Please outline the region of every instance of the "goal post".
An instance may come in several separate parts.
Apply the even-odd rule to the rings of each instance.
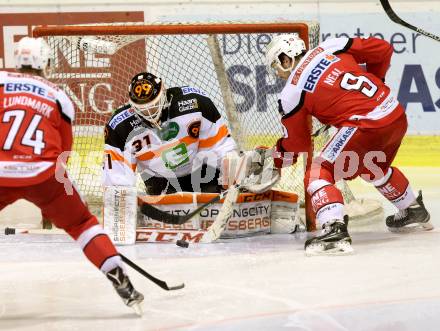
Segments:
[[[127,102],[129,81],[137,72],[149,71],[162,78],[167,87],[180,86],[190,86],[205,91],[228,122],[231,131],[242,149],[251,149],[258,145],[272,146],[283,133],[277,107],[277,96],[284,86],[284,81],[272,76],[267,72],[264,59],[264,49],[274,35],[281,33],[297,33],[310,48],[317,46],[319,41],[319,24],[315,22],[249,22],[157,23],[125,23],[35,27],[33,36],[46,38],[55,55],[55,67],[49,79],[64,89],[75,105],[76,117],[74,124],[74,149],[69,166],[70,175],[76,182],[79,189],[91,205],[98,205],[93,211],[98,212],[102,203],[101,170],[104,125],[114,109]],[[284,169],[282,179],[278,185],[279,189],[296,192],[304,202],[304,172],[303,161],[296,166]],[[319,150],[329,137],[328,130],[314,138],[314,150]],[[346,202],[350,202],[353,198],[348,186],[343,183]],[[313,124],[314,132],[322,125],[314,119]],[[143,184],[139,177],[138,189],[143,190]],[[314,222],[309,222],[308,229],[314,229]]]

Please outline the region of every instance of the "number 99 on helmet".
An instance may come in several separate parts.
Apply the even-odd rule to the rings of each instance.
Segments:
[[[164,85],[162,79],[148,72],[143,72],[135,75],[132,79],[129,86],[129,103],[138,115],[155,126],[159,128],[161,114],[163,109],[169,106],[166,96],[166,90]]]

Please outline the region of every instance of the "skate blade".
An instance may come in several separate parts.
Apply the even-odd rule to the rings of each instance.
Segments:
[[[333,256],[350,255],[354,253],[354,250],[349,242],[339,242],[334,245],[334,247],[329,248],[325,249],[327,248],[324,245],[318,244],[308,246],[305,251],[305,255],[309,257],[314,256]]]
[[[434,227],[431,222],[428,222],[424,223],[417,223],[406,225],[408,226],[401,227],[395,228],[397,227],[388,227],[388,231],[395,233],[410,233],[422,231],[429,231],[434,229]]]
[[[143,316],[143,311],[142,307],[140,303],[136,302],[137,303],[134,303],[129,307],[132,308],[136,315],[140,317]]]

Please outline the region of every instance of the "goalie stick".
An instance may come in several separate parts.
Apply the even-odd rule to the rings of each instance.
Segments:
[[[233,211],[233,203],[235,203],[237,199],[238,195],[240,191],[240,184],[236,184],[230,187],[229,192],[224,201],[219,213],[214,222],[209,228],[200,241],[203,243],[210,243],[218,239],[223,232]]]
[[[388,0],[380,0],[381,4],[387,15],[392,21],[405,27],[415,31],[434,40],[439,41],[440,41],[440,37],[424,30],[408,23],[401,19],[392,9]]]
[[[153,219],[169,224],[173,224],[177,225],[186,223],[188,221],[203,210],[212,204],[224,198],[227,193],[228,193],[229,189],[224,191],[209,201],[205,203],[186,215],[175,215],[161,210],[143,201],[141,207],[140,206],[141,213]]]
[[[38,229],[18,228],[7,227],[3,230],[5,235],[26,234],[55,234],[53,235],[61,234],[65,234],[67,233],[63,230],[55,228],[56,229]]]

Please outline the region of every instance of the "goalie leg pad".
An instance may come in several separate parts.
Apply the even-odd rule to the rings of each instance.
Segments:
[[[137,209],[137,192],[136,187],[112,186],[104,187],[104,229],[109,233],[110,237],[115,244],[122,245],[130,245],[135,243],[136,237]]]
[[[298,203],[292,203],[281,201],[272,201],[271,206],[271,225],[270,229],[272,234],[286,233],[305,232],[306,227],[298,212]]]

